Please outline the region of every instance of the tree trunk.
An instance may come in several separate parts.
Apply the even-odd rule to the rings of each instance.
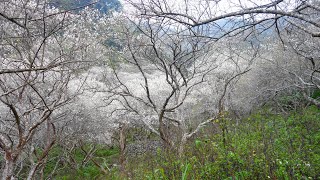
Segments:
[[[46,166],[46,162],[41,165],[40,174],[40,179],[44,179],[44,170]]]
[[[187,127],[184,120],[182,120],[179,125],[179,129],[180,129],[182,135],[179,146],[178,153],[179,157],[183,157],[182,156],[184,152],[185,146],[188,140],[188,138]]]
[[[120,153],[119,160],[120,166],[120,170],[122,175],[125,176],[126,174],[125,166],[126,164],[126,153],[125,155],[126,147],[126,126],[125,124],[121,124],[119,130],[119,137]]]
[[[2,180],[11,180],[15,179],[13,175],[14,167],[14,159],[11,154],[10,152],[6,152],[5,155],[5,165],[2,175]]]
[[[170,150],[172,149],[174,145],[172,141],[170,139],[168,135],[168,131],[166,126],[163,120],[164,112],[163,110],[160,114],[159,119],[159,128],[160,138],[163,140],[166,150]]]
[[[30,170],[28,175],[27,180],[32,180],[34,176],[38,166],[37,165],[33,165]]]
[[[183,157],[182,156],[184,152],[184,149],[188,139],[187,136],[187,134],[183,134],[179,147],[178,151],[179,157]]]

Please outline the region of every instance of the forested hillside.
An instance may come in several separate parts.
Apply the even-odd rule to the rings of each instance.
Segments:
[[[65,0],[0,0],[0,176],[2,180],[23,179],[33,180],[42,179],[196,179],[320,179],[320,2],[311,0],[268,0],[264,1],[236,0],[213,1],[209,0],[124,0],[73,1]]]
[[[86,0],[50,0],[48,4],[49,4],[54,7],[60,8],[61,9],[78,11],[78,12],[88,7],[99,10],[101,14],[107,14],[113,11],[120,11],[122,8],[122,6],[119,0],[100,0],[96,1]]]

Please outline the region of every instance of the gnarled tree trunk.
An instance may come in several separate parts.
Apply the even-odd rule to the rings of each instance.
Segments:
[[[8,180],[15,179],[14,176],[14,162],[15,164],[14,159],[16,159],[12,156],[11,152],[5,152],[5,164],[4,169],[2,173],[2,180]]]
[[[126,162],[126,151],[125,153],[126,149],[126,128],[127,128],[125,124],[123,123],[121,123],[119,129],[119,138],[120,154],[119,158],[120,168],[121,174],[124,176],[126,176],[126,168],[125,170]]]

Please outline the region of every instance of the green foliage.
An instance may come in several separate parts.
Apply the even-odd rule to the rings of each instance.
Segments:
[[[82,161],[85,157],[85,155],[80,148],[76,148],[72,153],[67,155],[67,157],[63,157],[64,161],[59,163],[61,167],[60,168],[53,177],[56,177],[53,179],[66,180],[70,180],[77,179],[81,180],[86,179],[90,180],[93,179],[98,179],[106,176],[100,172],[102,171],[91,161],[84,165],[82,165]],[[119,149],[114,147],[107,148],[99,144],[96,148],[93,159],[97,162],[103,167],[106,168],[117,161],[117,157],[119,153]],[[57,163],[58,157],[65,155],[65,150],[60,146],[56,146],[50,152],[48,160],[50,159],[46,164],[44,171],[45,177],[49,175],[55,167]],[[90,144],[88,144],[83,147],[85,149],[90,149]],[[75,167],[70,165],[70,162],[77,166]],[[75,162],[71,162],[73,158]],[[116,173],[110,171],[115,175]]]
[[[133,179],[316,179],[320,178],[320,130],[320,110],[316,107],[312,106],[299,112],[294,112],[289,115],[280,115],[274,114],[269,110],[262,110],[241,121],[238,125],[231,120],[225,122],[227,127],[226,142],[226,146],[223,145],[223,138],[221,134],[208,135],[207,137],[196,139],[189,145],[184,156],[180,159],[175,153],[159,152],[155,158],[135,159],[131,162],[136,168],[139,163],[139,168],[135,169]]]
[[[182,180],[186,180],[190,171],[191,167],[191,164],[186,162],[187,163],[183,166],[182,167],[184,170],[182,174]]]
[[[127,165],[128,179],[147,179],[164,180],[179,179],[183,180],[190,179],[320,179],[320,110],[316,107],[312,106],[297,112],[293,112],[287,115],[274,114],[270,109],[266,110],[262,110],[244,119],[237,123],[230,119],[225,121],[226,132],[225,137],[221,134],[208,134],[204,137],[199,137],[188,143],[184,156],[180,157],[174,152],[163,151],[159,149],[156,154],[151,154],[139,157],[129,158]],[[124,179],[118,168],[111,168],[110,173],[107,177],[101,174],[98,168],[91,163],[75,171],[69,171],[70,169],[60,172],[56,179]],[[107,159],[112,157],[117,158],[118,154],[118,149],[106,149],[102,147],[94,155]],[[57,154],[61,153],[58,148],[52,151],[51,154]],[[75,151],[75,157],[82,155]],[[46,164],[48,169],[52,168],[50,164]]]
[[[311,97],[315,99],[320,98],[320,89],[316,89],[313,93]]]

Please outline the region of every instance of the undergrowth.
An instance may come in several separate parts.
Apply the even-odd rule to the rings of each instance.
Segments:
[[[126,166],[126,176],[120,175],[119,168],[115,167],[108,170],[108,174],[102,174],[100,170],[91,163],[77,170],[72,169],[67,166],[55,175],[55,179],[154,179],[159,180],[165,179],[169,180],[176,179],[182,180],[191,179],[320,179],[320,110],[316,107],[312,106],[297,112],[293,112],[287,115],[281,114],[275,114],[270,110],[261,110],[238,122],[234,120],[230,119],[226,123],[227,130],[225,142],[221,134],[213,132],[209,135],[208,133],[194,139],[187,145],[185,153],[181,158],[174,152],[168,152],[158,149],[158,153],[131,158],[129,158]],[[117,156],[117,152],[107,149],[101,149],[95,154],[106,159],[111,159],[112,155]],[[112,163],[117,163],[114,158],[113,161],[109,160],[105,160],[105,167]],[[48,164],[48,169],[53,165]]]

